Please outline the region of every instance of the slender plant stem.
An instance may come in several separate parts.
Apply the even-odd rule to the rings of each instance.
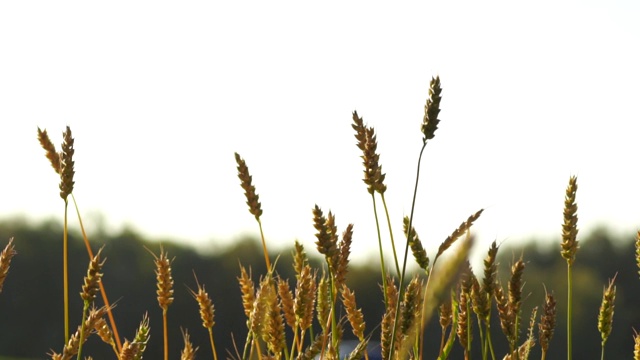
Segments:
[[[68,281],[68,223],[67,219],[68,207],[68,202],[65,198],[64,216],[63,239],[63,270],[64,312],[64,325],[65,343],[68,343],[69,339],[69,297],[68,290],[69,286]]]
[[[378,216],[377,211],[377,207],[375,199],[375,192],[371,194],[372,196],[372,200],[377,233],[378,239],[379,248],[379,252],[381,267],[382,284],[384,300],[385,308],[389,302],[387,298],[386,287],[387,289],[387,280],[386,269],[384,259],[380,229]]]
[[[381,193],[381,197],[383,204],[385,212],[387,222],[390,235],[390,239],[393,253],[393,256],[398,277],[400,277],[400,270],[395,244],[390,218],[387,205],[385,198],[384,193]]]
[[[77,360],[81,360],[82,359],[81,355],[85,336],[85,322],[87,317],[87,313],[89,306],[89,301],[84,300],[84,303],[82,319],[80,330],[80,336],[79,343],[78,347]]]
[[[489,350],[491,354],[492,360],[496,360],[495,353],[492,344],[490,326],[490,316],[486,324],[486,338],[488,345]]]
[[[261,220],[258,218],[257,220],[259,225],[260,233],[262,242],[265,261],[267,267],[267,271],[270,272],[271,270],[271,264],[270,262],[267,248],[262,226]]]
[[[217,354],[213,337],[213,333],[212,328],[209,328],[209,337],[212,349],[213,357],[214,360],[218,360],[217,355]]]
[[[570,360],[572,359],[572,266],[568,263],[567,272],[568,295],[567,299],[568,303],[567,308],[567,359]]]
[[[391,338],[393,344],[393,339],[395,339],[399,319],[400,309],[400,299],[402,298],[404,290],[404,284],[409,248],[409,239],[411,239],[412,233],[412,226],[417,192],[419,179],[421,159],[426,145],[426,141],[424,141],[419,156],[416,174],[416,178],[411,208],[407,233],[407,240],[405,245],[405,249],[402,269],[400,277],[398,296],[398,300],[396,306],[396,310]],[[389,352],[389,356],[388,360],[394,360],[394,347],[392,346]],[[422,359],[422,354],[419,354],[419,358]],[[427,287],[429,283],[429,280],[427,280]],[[432,278],[430,275],[428,279]]]
[[[169,356],[168,355],[168,335],[167,314],[167,310],[163,308],[163,328],[164,348],[164,360],[168,360]]]
[[[115,339],[117,348],[117,353],[120,353],[122,349],[122,345],[117,328],[111,307],[102,280],[99,283],[100,290],[104,304],[107,310],[107,312],[111,326],[111,329]],[[74,205],[79,223],[85,245],[90,259],[94,257],[83,223],[77,203],[75,197],[72,192],[71,196],[74,204]]]

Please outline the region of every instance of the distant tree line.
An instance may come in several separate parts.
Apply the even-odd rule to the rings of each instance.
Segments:
[[[4,246],[10,237],[14,237],[17,254],[14,258],[0,298],[0,356],[29,359],[43,359],[51,349],[59,352],[63,346],[62,265],[62,226],[54,221],[31,226],[26,222],[13,220],[0,222],[0,245]],[[203,354],[210,353],[207,331],[202,327],[197,304],[187,288],[196,289],[195,273],[200,284],[204,284],[215,305],[214,335],[219,355],[224,358],[235,357],[234,342],[241,353],[247,331],[238,282],[239,264],[251,269],[255,283],[266,272],[262,251],[257,239],[243,239],[214,254],[202,254],[190,247],[171,242],[161,243],[170,256],[175,258],[172,268],[175,285],[175,300],[169,309],[170,347],[171,358],[178,358],[183,344],[181,329],[188,329],[192,341]],[[640,282],[635,258],[634,233],[624,238],[615,238],[611,232],[602,229],[583,235],[574,268],[574,356],[578,359],[594,358],[600,351],[600,339],[597,327],[597,319],[603,288],[616,274],[617,293],[612,334],[607,343],[607,358],[632,359],[634,328],[640,328]],[[161,311],[156,300],[156,285],[153,258],[148,249],[157,254],[161,244],[144,240],[141,235],[131,230],[124,230],[116,235],[100,234],[91,238],[94,250],[104,245],[103,255],[106,259],[103,281],[111,302],[116,302],[114,313],[121,337],[131,339],[146,312],[150,319],[151,337],[144,356],[150,360],[162,357]],[[502,281],[506,282],[511,262],[522,254],[526,262],[524,293],[523,319],[527,319],[533,306],[541,307],[545,290],[555,293],[558,305],[557,328],[551,343],[550,354],[565,355],[566,263],[559,254],[559,247],[542,246],[534,242],[527,242],[522,248],[514,247],[499,249]],[[377,267],[351,267],[347,283],[356,293],[358,305],[363,310],[368,331],[379,337],[379,323],[384,311],[379,284],[380,276]],[[71,324],[79,324],[82,305],[79,293],[89,260],[84,245],[78,235],[71,233],[70,252]],[[436,316],[433,323],[428,325],[425,358],[434,358],[439,347],[440,331]],[[294,275],[290,251],[283,251],[277,261],[277,273],[293,285]],[[110,348],[96,337],[90,337],[85,349],[97,359],[114,358]],[[507,346],[496,322],[494,336],[497,353],[506,354]],[[460,347],[456,346],[451,359],[461,358]],[[309,247],[306,252],[313,258],[317,252]],[[473,269],[477,276],[482,278],[482,269]],[[540,358],[534,347],[531,358]],[[322,263],[318,258],[314,264],[320,269]]]

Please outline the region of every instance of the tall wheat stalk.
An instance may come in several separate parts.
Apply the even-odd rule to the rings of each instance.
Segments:
[[[562,228],[561,256],[567,261],[567,351],[567,359],[572,360],[572,305],[573,299],[572,276],[572,266],[575,260],[575,256],[579,247],[577,237],[578,230],[577,225],[577,206],[576,202],[577,180],[576,176],[571,176],[566,190],[563,216],[564,222]]]

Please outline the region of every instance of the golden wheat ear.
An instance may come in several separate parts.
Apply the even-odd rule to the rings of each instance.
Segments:
[[[10,238],[8,243],[0,254],[0,294],[2,291],[3,285],[8,273],[11,261],[13,257],[17,254],[14,247],[13,242],[14,238]]]

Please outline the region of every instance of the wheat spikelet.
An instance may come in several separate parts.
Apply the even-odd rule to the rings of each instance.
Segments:
[[[349,224],[345,230],[342,235],[342,240],[340,241],[338,254],[337,258],[335,275],[336,283],[336,288],[340,288],[342,284],[344,284],[348,270],[349,258],[351,245],[352,241],[353,231],[353,224]]]
[[[405,291],[403,301],[401,304],[400,323],[400,334],[402,337],[410,335],[416,335],[408,333],[412,330],[417,330],[417,327],[412,326],[419,317],[422,303],[421,294],[422,283],[417,275],[412,278]]]
[[[511,346],[515,346],[516,340],[516,333],[517,329],[515,329],[516,315],[512,310],[510,306],[508,296],[504,292],[503,287],[499,284],[497,284],[494,291],[498,313],[502,330]]]
[[[429,263],[429,259],[420,239],[414,227],[412,225],[410,236],[409,233],[408,228],[410,220],[408,216],[403,217],[403,227],[405,236],[408,238],[408,242],[411,249],[413,255],[416,261],[420,268],[427,272],[428,272]]]
[[[66,130],[63,134],[63,142],[61,147],[60,166],[60,171],[61,181],[59,186],[60,190],[60,195],[63,200],[66,201],[69,194],[73,193],[74,183],[74,173],[75,175],[73,158],[74,152],[74,140],[69,126],[67,126]]]
[[[296,324],[296,317],[294,309],[294,301],[293,294],[291,290],[287,281],[280,279],[278,281],[278,293],[280,301],[280,305],[283,311],[286,322],[288,326],[292,329],[294,329]]]
[[[395,333],[395,340],[392,341],[394,323],[396,315],[396,309],[398,298],[398,289],[393,279],[387,276],[386,287],[382,289],[386,294],[388,300],[385,313],[384,314],[380,326],[381,330],[380,341],[382,359],[388,359],[391,351],[397,355],[398,342],[400,335],[399,331]]]
[[[354,110],[353,115],[353,122],[352,127],[356,132],[355,136],[357,141],[357,145],[364,155],[360,156],[363,160],[364,169],[364,176],[363,180],[367,186],[368,191],[371,195],[376,191],[383,195],[386,190],[386,186],[384,184],[385,177],[379,164],[379,154],[377,154],[377,143],[375,131],[372,127],[366,127],[363,122],[363,121]]]
[[[545,288],[545,302],[543,306],[543,313],[539,325],[539,340],[543,355],[543,358],[546,357],[547,349],[548,351],[549,344],[554,332],[556,323],[556,303],[555,298],[552,293],[547,293]]]
[[[188,333],[188,329],[181,332],[183,336],[184,345],[183,349],[181,353],[181,360],[191,360],[195,359],[195,355],[198,349],[198,347],[194,348],[192,342],[191,344],[190,338]]]
[[[136,332],[133,343],[137,344],[138,348],[133,360],[141,360],[142,358],[150,337],[150,331],[148,314],[145,313],[141,322]]]
[[[168,308],[174,301],[173,294],[174,293],[173,286],[173,279],[171,273],[171,264],[173,260],[168,259],[168,255],[161,246],[160,256],[156,256],[153,252],[149,251],[153,256],[156,267],[156,271],[155,269],[157,284],[157,299],[161,309],[166,312]]]
[[[248,319],[251,317],[251,314],[255,300],[255,287],[253,282],[251,278],[251,268],[248,273],[242,265],[240,265],[241,275],[238,279],[240,285],[240,289],[242,294],[242,299],[243,307],[245,314]]]
[[[297,322],[300,329],[304,331],[311,326],[313,319],[313,313],[317,290],[316,279],[316,274],[312,272],[310,267],[307,263],[302,269],[295,291],[294,310]]]
[[[119,360],[134,360],[139,353],[140,348],[140,344],[134,342],[130,342],[126,339],[121,351],[119,356]]]
[[[509,305],[514,313],[519,314],[522,297],[522,277],[525,266],[524,262],[521,257],[517,262],[512,265],[511,270],[511,277],[508,285],[509,297]]]
[[[266,339],[266,335],[264,332],[265,322],[264,322],[267,310],[267,299],[269,298],[271,290],[270,277],[266,277],[261,280],[259,289],[257,290],[249,319],[250,329],[255,335]]]
[[[577,182],[577,177],[571,176],[566,191],[563,215],[564,222],[562,228],[561,256],[566,260],[569,265],[573,264],[579,245],[577,239],[578,228],[577,227],[577,206],[576,202]]]
[[[439,317],[439,322],[443,333],[445,333],[447,328],[452,325],[453,317],[452,319],[453,312],[452,305],[451,301],[445,301],[440,305],[438,309]]]
[[[469,304],[471,293],[471,280],[465,281],[464,279],[466,271],[464,268],[461,275],[460,288],[458,299],[457,327],[455,330],[457,334],[460,345],[465,349],[465,353],[469,351],[469,344],[471,343],[472,333],[469,328],[471,323],[469,317],[470,304]],[[468,260],[467,262],[467,269],[468,267]]]
[[[54,352],[50,353],[51,358],[55,360],[70,360],[77,354],[80,345],[81,337],[80,335],[84,325],[84,329],[95,329],[100,319],[104,318],[108,308],[102,307],[97,309],[92,307],[87,318],[82,325],[78,327],[77,331],[71,335],[68,341],[63,348],[61,355]],[[88,336],[85,336],[82,340],[83,344],[87,340]]]
[[[639,335],[635,329],[634,330],[634,337],[633,335],[634,341],[634,360],[640,360],[640,333]]]
[[[101,261],[101,255],[102,247],[91,260],[87,272],[87,274],[84,279],[84,284],[80,293],[81,297],[85,302],[92,303],[95,299],[97,293],[100,289],[99,287],[101,279],[103,274],[101,272],[103,266],[106,259]]]
[[[316,335],[311,344],[306,348],[304,352],[299,353],[296,360],[311,360],[315,358],[319,354],[322,349],[324,338],[324,334],[320,333],[320,334]]]
[[[0,254],[0,294],[2,291],[4,282],[7,276],[10,266],[11,260],[16,254],[15,248],[13,244],[13,238],[10,238],[8,243]]]
[[[346,360],[360,360],[364,358],[365,358],[364,355],[367,349],[368,344],[368,340],[361,340],[358,344],[346,358]]]
[[[55,146],[50,139],[46,130],[41,130],[38,126],[38,139],[42,147],[45,151],[45,155],[50,162],[50,163],[57,174],[60,174],[61,164],[60,155],[57,151]]]
[[[211,329],[215,325],[214,316],[215,311],[213,303],[211,299],[205,289],[205,286],[198,283],[197,277],[195,278],[198,290],[197,292],[190,289],[188,290],[192,296],[197,302],[199,306],[199,311],[202,322],[203,327],[207,329]]]
[[[640,230],[639,230],[636,235],[635,247],[636,263],[639,269],[638,273],[640,274]]]
[[[249,172],[248,168],[244,159],[242,159],[238,153],[234,153],[237,164],[238,176],[241,182],[241,186],[245,192],[250,213],[258,220],[262,214],[261,205],[259,201],[259,197],[254,186],[252,184],[252,177]]]
[[[316,315],[323,332],[327,333],[327,322],[329,318],[331,305],[330,300],[331,302],[329,283],[327,277],[324,273],[317,286],[317,298]]]
[[[112,346],[112,348],[116,349],[116,355],[118,350],[115,348],[115,342],[113,338],[113,334],[109,328],[108,324],[104,318],[100,318],[96,323],[94,329],[93,329],[103,342]]]
[[[610,281],[608,286],[603,291],[603,296],[598,317],[598,329],[601,335],[603,348],[611,332],[612,328],[613,319],[615,303],[616,291],[616,286],[614,286],[615,279],[615,275],[614,278]]]
[[[313,210],[313,216],[314,226],[317,231],[316,236],[316,243],[318,251],[325,256],[329,265],[332,269],[335,264],[334,260],[337,253],[337,238],[335,224],[335,218],[330,211],[326,218],[325,218],[321,209],[316,204]]]
[[[305,251],[304,250],[304,246],[297,241],[299,240],[295,240],[295,244],[293,256],[293,265],[297,280],[299,281],[302,270],[307,263],[308,265],[308,259]]]
[[[451,235],[447,237],[443,243],[439,247],[436,257],[437,258],[449,248],[466,232],[468,232],[473,223],[479,218],[483,211],[483,209],[481,209],[467,218],[468,219],[460,225],[457,229],[453,231]]]
[[[432,78],[430,84],[429,95],[424,108],[424,115],[421,130],[424,136],[423,141],[424,143],[433,138],[436,130],[440,121],[438,117],[440,111],[441,91],[442,91],[439,76]]]
[[[348,288],[346,284],[343,284],[341,289],[342,301],[345,308],[347,314],[347,318],[352,328],[353,333],[361,342],[364,338],[364,334],[365,324],[363,315],[362,310],[357,308],[356,304],[355,293]]]
[[[272,283],[270,283],[270,291],[268,292],[269,296],[265,298],[267,313],[265,314],[266,318],[266,327],[265,331],[267,347],[278,359],[286,346],[285,339],[285,331],[283,318],[280,305],[277,299],[276,293]]]

